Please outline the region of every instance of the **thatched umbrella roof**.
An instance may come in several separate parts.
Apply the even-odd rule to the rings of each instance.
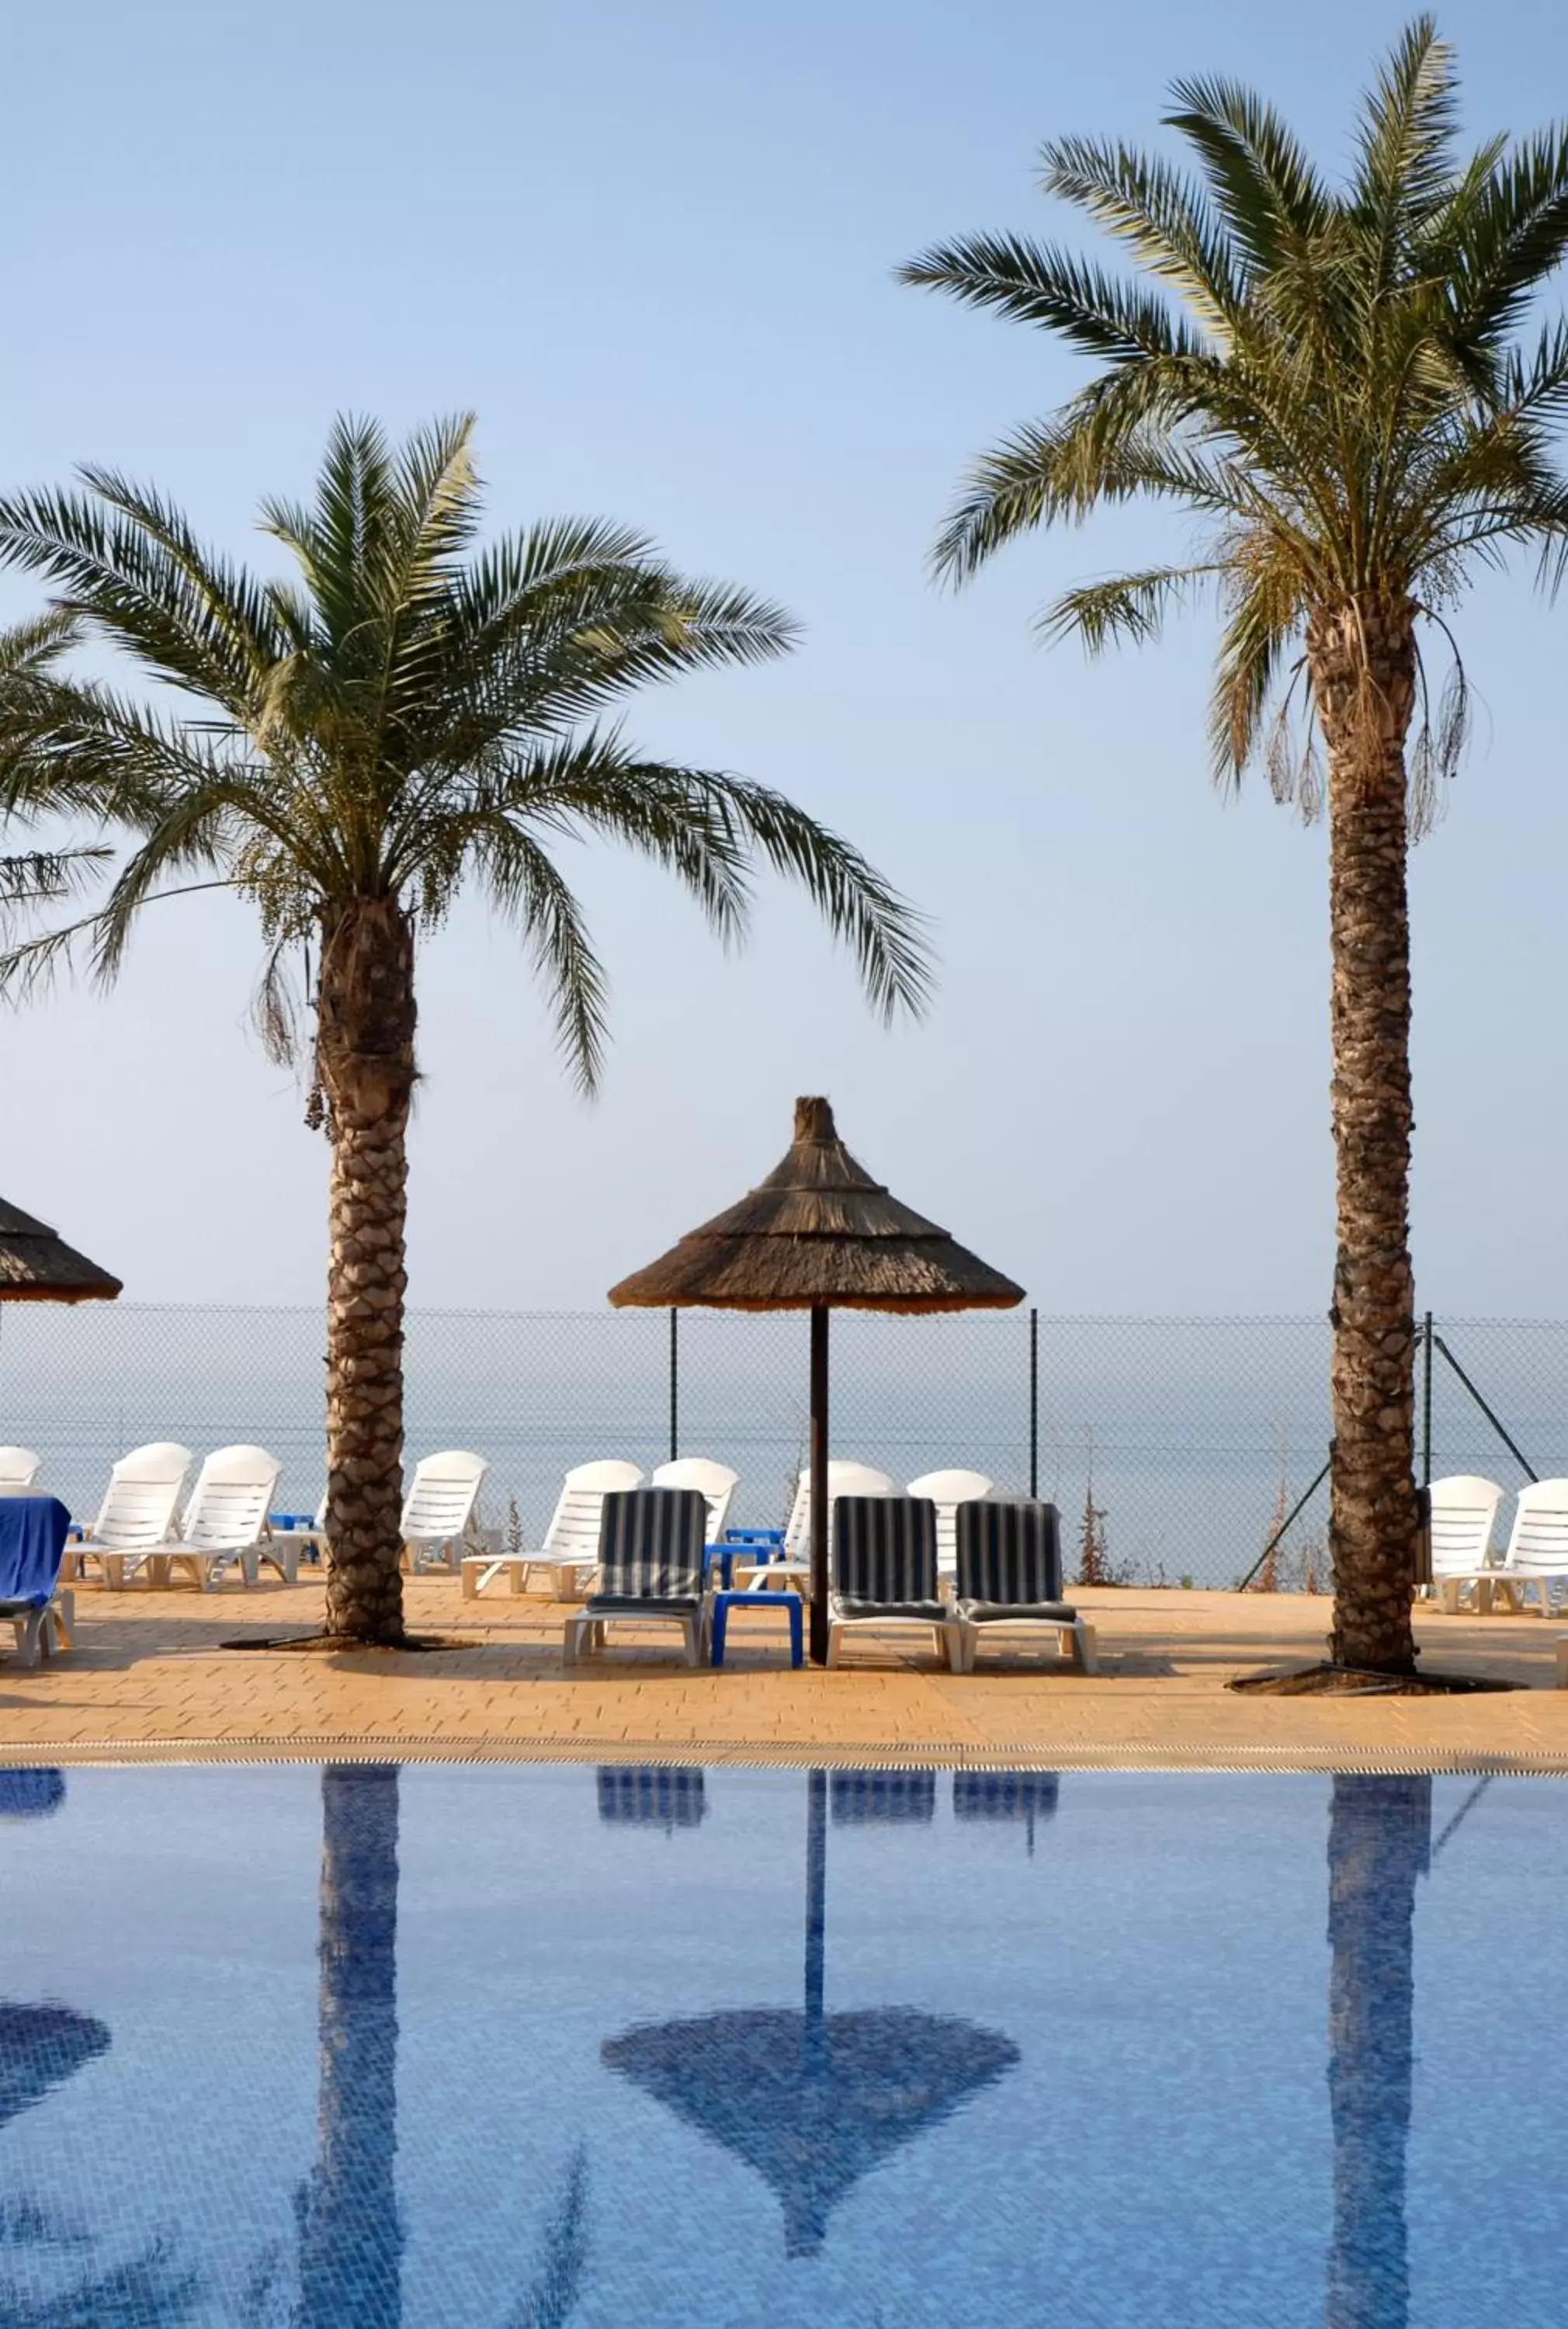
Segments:
[[[758,1311],[826,1306],[921,1313],[1012,1306],[1024,1299],[1024,1289],[960,1245],[945,1231],[896,1199],[857,1162],[837,1135],[831,1106],[823,1097],[796,1100],[794,1140],[779,1166],[737,1204],[686,1235],[665,1255],[610,1289],[613,1305],[671,1307],[692,1305]]]
[[[70,1303],[89,1299],[113,1299],[122,1292],[122,1282],[62,1241],[52,1228],[0,1198],[0,1301],[30,1300]]]
[[[690,1233],[659,1260],[619,1282],[608,1294],[612,1305],[669,1307],[697,1306],[750,1311],[805,1309],[811,1312],[811,1656],[821,1664],[827,1644],[828,1324],[834,1307],[924,1314],[1017,1306],[1025,1290],[961,1246],[945,1231],[897,1201],[860,1165],[840,1140],[826,1098],[797,1098],[793,1143],[777,1168],[736,1205]]]

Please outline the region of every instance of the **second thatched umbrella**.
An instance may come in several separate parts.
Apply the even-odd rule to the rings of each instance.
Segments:
[[[120,1280],[66,1244],[52,1228],[0,1198],[0,1301],[25,1300],[62,1303],[116,1298],[122,1290]]]
[[[907,1313],[935,1313],[1017,1306],[1025,1289],[963,1249],[946,1232],[897,1200],[856,1161],[839,1138],[828,1099],[804,1097],[796,1101],[793,1143],[777,1168],[736,1205],[687,1235],[663,1257],[610,1289],[612,1305],[662,1307],[692,1306],[755,1311],[808,1309],[811,1315],[812,1657],[824,1662],[827,1642],[829,1407],[829,1311],[835,1307]]]

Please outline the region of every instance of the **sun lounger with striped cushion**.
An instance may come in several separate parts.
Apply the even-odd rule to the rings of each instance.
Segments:
[[[936,1566],[937,1519],[935,1504],[925,1496],[840,1495],[833,1508],[828,1665],[836,1665],[845,1634],[862,1633],[905,1636],[929,1632],[939,1655],[944,1649],[953,1672],[962,1671],[962,1636],[952,1608],[940,1598]]]
[[[981,1636],[996,1631],[1052,1634],[1085,1674],[1097,1670],[1094,1629],[1063,1599],[1058,1514],[1054,1505],[1028,1499],[1009,1502],[986,1499],[962,1503],[956,1512],[957,1615],[962,1635],[964,1671],[972,1671]]]
[[[707,1539],[708,1501],[700,1490],[692,1488],[639,1488],[604,1496],[598,1551],[598,1585],[581,1610],[566,1620],[563,1640],[565,1663],[575,1664],[585,1643],[591,1649],[604,1647],[606,1623],[620,1620],[673,1624],[681,1630],[689,1664],[700,1664],[705,1629],[704,1552]]]

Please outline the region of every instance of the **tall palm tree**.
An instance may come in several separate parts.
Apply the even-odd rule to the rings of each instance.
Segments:
[[[264,1032],[280,1055],[291,1052],[298,1019],[287,974],[303,958],[315,1020],[312,1114],[332,1136],[327,1390],[329,1636],[386,1644],[403,1639],[399,1547],[407,1126],[415,1077],[415,949],[471,882],[523,936],[550,994],[563,1051],[580,1084],[594,1086],[606,1039],[606,980],[551,844],[572,834],[621,840],[676,874],[726,939],[744,930],[753,854],[798,881],[855,955],[869,996],[886,1015],[922,1003],[928,974],[917,919],[857,852],[777,792],[735,777],[648,759],[602,716],[639,683],[782,653],[793,627],[778,609],[738,589],[683,580],[638,535],[601,521],[549,523],[475,550],[481,496],[465,418],[428,428],[395,452],[375,425],[342,420],[331,438],[312,506],[268,502],[261,523],[295,560],[295,580],[260,580],[204,549],[170,503],[99,468],[83,471],[81,488],[0,499],[0,556],[53,585],[55,618],[127,653],[141,677],[175,693],[149,706],[107,685],[33,670],[0,689],[0,813],[24,819],[66,807],[128,829],[136,842],[98,913],[33,936],[0,958],[0,982],[25,990],[82,939],[100,976],[113,977],[139,916],[155,900],[194,889],[230,889],[258,909],[268,953],[258,998]]]
[[[972,235],[929,250],[902,269],[902,278],[1052,332],[1096,362],[1096,375],[1048,419],[1021,429],[976,464],[935,547],[938,571],[961,583],[1014,536],[1143,497],[1200,523],[1200,554],[1070,589],[1043,618],[1047,636],[1077,635],[1090,649],[1154,637],[1171,609],[1210,589],[1225,610],[1210,725],[1216,775],[1228,785],[1261,758],[1277,795],[1315,812],[1327,761],[1338,1243],[1333,1297],[1331,1523],[1337,1661],[1399,1674],[1413,1662],[1410,1605],[1418,1538],[1413,1460],[1414,1303],[1407,1224],[1411,1132],[1406,848],[1463,747],[1465,697],[1460,666],[1429,718],[1420,640],[1451,611],[1478,566],[1534,543],[1554,579],[1568,534],[1568,493],[1550,457],[1549,433],[1568,403],[1568,331],[1552,323],[1520,347],[1517,329],[1568,241],[1568,135],[1559,131],[1458,151],[1452,55],[1422,16],[1400,39],[1363,105],[1347,182],[1331,185],[1275,111],[1223,79],[1180,81],[1167,123],[1191,148],[1194,170],[1098,139],[1066,137],[1043,149],[1043,184],[1117,240],[1138,270],[1128,279],[1060,249],[1008,236]]]

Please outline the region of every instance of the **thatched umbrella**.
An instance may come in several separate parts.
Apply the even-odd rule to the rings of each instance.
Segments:
[[[780,1165],[738,1203],[688,1234],[662,1258],[610,1289],[612,1305],[662,1307],[693,1306],[753,1311],[807,1308],[811,1314],[812,1657],[822,1664],[827,1644],[829,1383],[829,1310],[835,1307],[923,1314],[1017,1306],[1025,1290],[957,1244],[949,1234],[897,1201],[856,1161],[838,1137],[829,1101],[818,1097],[796,1099],[794,1140]]]
[[[0,1198],[0,1302],[25,1300],[71,1303],[90,1299],[113,1299],[122,1292],[121,1281],[63,1242],[52,1228]]]

